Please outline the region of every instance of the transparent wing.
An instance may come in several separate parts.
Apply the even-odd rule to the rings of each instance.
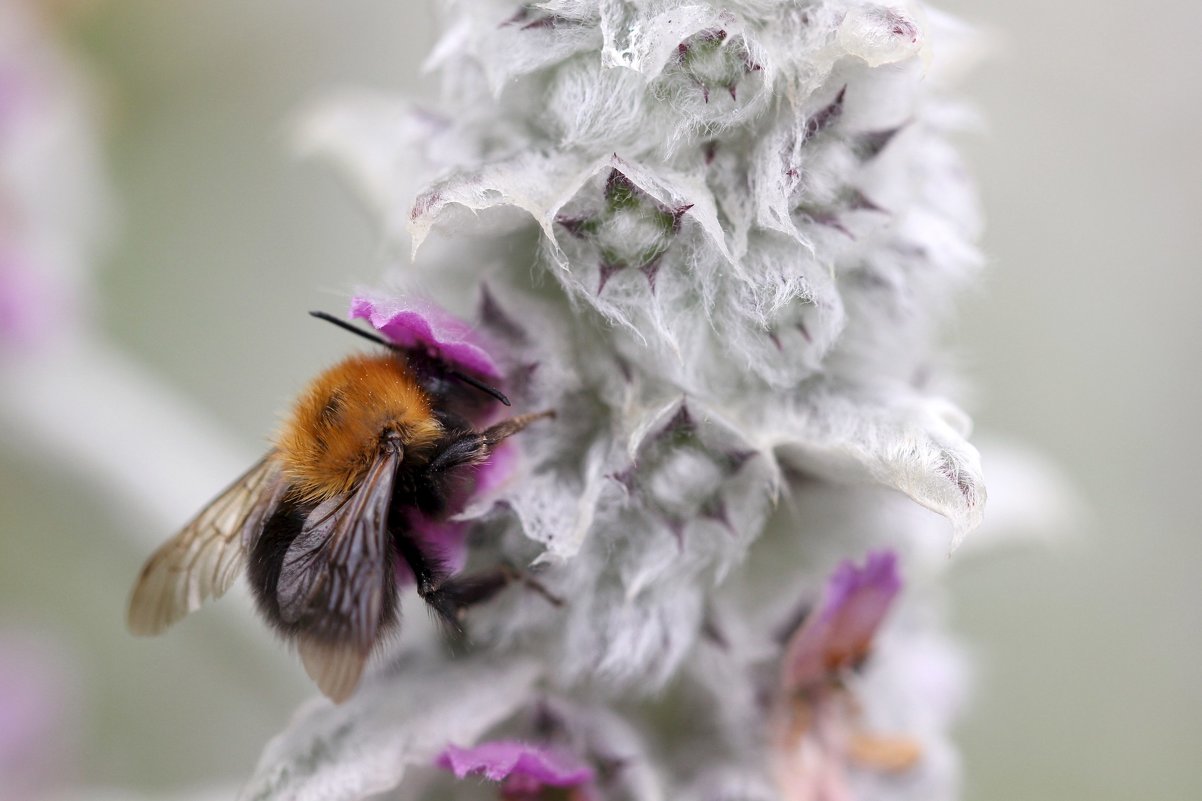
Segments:
[[[386,525],[392,494],[394,476],[403,456],[400,447],[388,448],[374,463],[360,486],[352,493],[327,500],[313,510],[283,559],[277,591],[281,619],[298,627],[298,649],[307,672],[325,694],[337,702],[346,699],[355,688],[382,628],[395,620],[395,584],[392,545]]]
[[[228,487],[178,533],[159,548],[146,562],[133,588],[127,616],[127,627],[136,635],[156,635],[201,605],[206,599],[221,597],[242,569],[246,545],[261,531],[266,518],[283,497],[287,487],[272,450]]]

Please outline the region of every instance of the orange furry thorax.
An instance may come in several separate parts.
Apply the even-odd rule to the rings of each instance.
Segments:
[[[401,359],[394,355],[357,355],[348,358],[317,376],[303,391],[276,438],[277,457],[296,497],[317,502],[353,490],[362,480],[379,453],[384,436],[395,431],[404,447],[404,460],[421,460],[444,431],[432,412],[429,399]]]

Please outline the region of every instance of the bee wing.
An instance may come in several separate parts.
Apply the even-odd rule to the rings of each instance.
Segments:
[[[272,450],[229,486],[179,532],[156,550],[146,562],[133,588],[127,615],[127,627],[136,635],[155,635],[198,607],[207,599],[220,597],[232,583],[244,563],[245,546],[260,532],[267,516],[282,498],[287,486]]]
[[[402,448],[394,445],[377,458],[357,490],[322,502],[310,514],[283,559],[276,593],[282,620],[299,628],[298,649],[307,672],[327,697],[340,702],[349,696],[357,684],[382,626],[391,617],[395,602],[393,548],[386,523],[393,493],[394,477],[402,458]]]

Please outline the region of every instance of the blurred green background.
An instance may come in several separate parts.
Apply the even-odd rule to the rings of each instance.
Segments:
[[[967,87],[988,120],[988,131],[963,143],[984,194],[991,266],[980,289],[965,299],[948,338],[973,389],[971,406],[980,430],[1014,436],[1041,449],[1069,473],[1092,509],[1085,535],[1052,548],[1013,549],[955,565],[953,624],[972,650],[979,672],[974,706],[958,733],[965,754],[966,797],[976,801],[1182,799],[1202,797],[1202,593],[1196,573],[1202,554],[1194,492],[1201,476],[1198,296],[1202,290],[1202,158],[1202,85],[1194,33],[1202,27],[1202,5],[1154,0],[1118,15],[1082,0],[985,4],[957,0],[942,6],[994,31],[999,49]],[[68,35],[99,81],[120,216],[116,245],[98,275],[100,328],[255,452],[286,402],[314,371],[344,353],[348,342],[303,315],[310,308],[342,309],[350,288],[378,277],[384,256],[378,232],[329,170],[290,158],[289,123],[305,104],[345,85],[431,93],[419,67],[433,37],[433,17],[423,2],[277,0],[164,3],[157,0],[106,0],[70,17]],[[192,616],[165,641],[134,641],[122,628],[126,590],[145,554],[120,529],[137,524],[74,474],[27,450],[0,449],[0,624],[50,630],[70,649],[81,685],[76,780],[156,792],[246,777],[265,742],[309,691],[282,649],[224,629],[214,614]],[[197,506],[218,487],[196,487]]]

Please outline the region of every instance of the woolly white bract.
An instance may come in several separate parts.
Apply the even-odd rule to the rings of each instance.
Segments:
[[[391,240],[416,256],[378,296],[424,294],[475,319],[518,410],[556,409],[558,418],[521,435],[521,464],[509,481],[460,515],[476,528],[473,561],[528,565],[558,604],[518,586],[468,614],[469,645],[452,656],[407,631],[397,654],[361,693],[380,698],[427,693],[438,715],[364,702],[363,713],[312,709],[268,750],[247,798],[357,798],[404,784],[397,797],[517,796],[512,786],[457,783],[432,769],[434,751],[482,739],[550,738],[592,766],[597,782],[572,789],[580,797],[660,799],[952,798],[957,762],[943,735],[960,697],[961,672],[931,610],[929,541],[956,543],[980,522],[986,494],[967,416],[946,397],[934,339],[952,296],[978,269],[976,198],[948,138],[962,116],[944,95],[963,32],[955,21],[917,5],[856,2],[557,0],[520,6],[493,0],[460,0],[447,7],[448,25],[428,64],[444,81],[438,110],[375,94],[343,97],[313,112],[300,133],[303,148],[336,159],[379,213]],[[807,690],[793,702],[845,738],[792,720],[789,738],[773,739],[773,722],[788,705],[776,680],[785,640],[818,601],[830,568],[881,546],[901,553],[906,588],[860,674],[832,673],[838,694]],[[899,493],[946,518],[888,513]],[[788,781],[773,767],[786,740],[808,750],[789,764]],[[866,727],[907,741],[900,751],[858,738]],[[568,710],[542,729],[529,722],[549,706]],[[421,671],[442,659],[450,666],[434,687]],[[391,759],[371,756],[367,733],[389,744]]]

